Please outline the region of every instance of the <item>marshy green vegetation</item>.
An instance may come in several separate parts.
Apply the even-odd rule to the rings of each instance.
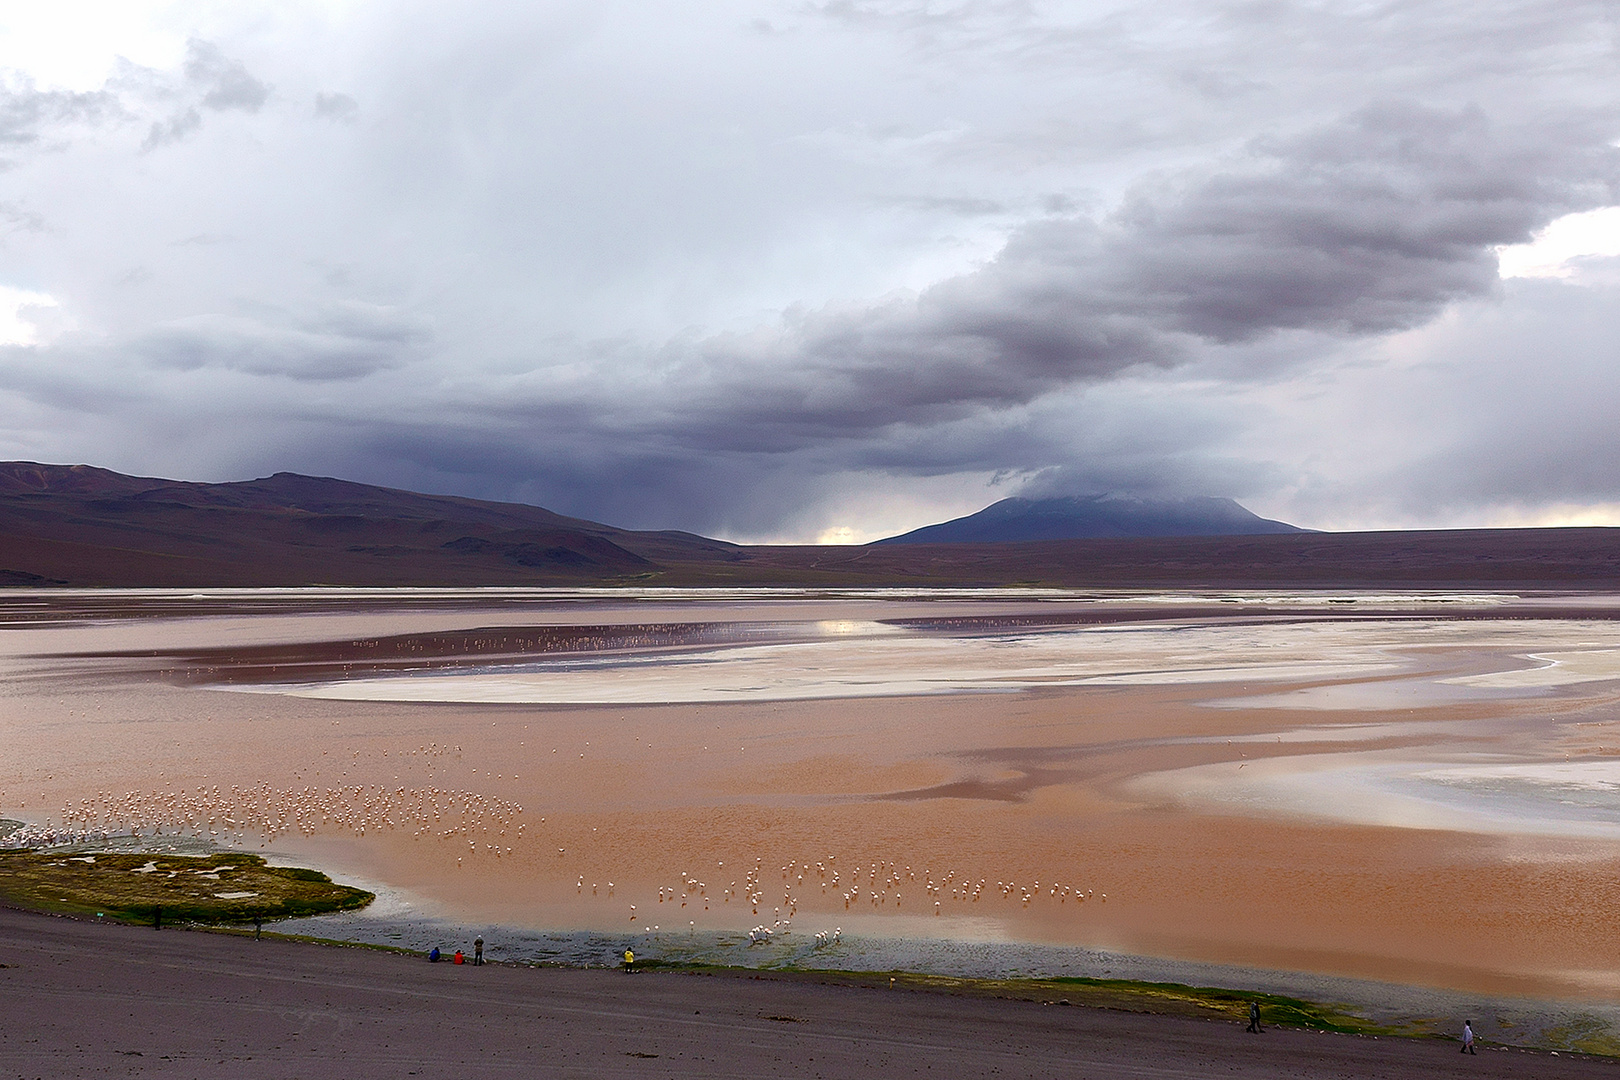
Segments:
[[[0,902],[40,911],[100,916],[127,922],[183,922],[213,924],[243,923],[358,909],[374,900],[373,893],[332,882],[325,874],[307,869],[268,866],[261,856],[227,852],[207,857],[121,852],[52,852],[17,850],[0,852]]]
[[[1227,1019],[1247,1023],[1250,1002],[1259,1003],[1263,1025],[1368,1035],[1428,1036],[1442,1033],[1437,1025],[1420,1019],[1394,1024],[1377,1022],[1341,1006],[1266,993],[1169,983],[1077,977],[1044,978],[972,978],[897,971],[883,973],[774,967],[758,969],[638,959],[637,967],[732,977],[761,977],[883,989],[916,990],[957,995],[1036,1001],[1047,1005],[1104,1008],[1161,1015],[1177,1015]]]
[[[897,976],[897,985],[902,983],[961,993],[974,993],[1041,1001],[1047,1004],[1099,1007],[1164,1015],[1190,1015],[1224,1018],[1247,1023],[1250,1003],[1258,1003],[1264,1025],[1358,1034],[1429,1034],[1417,1026],[1395,1027],[1374,1022],[1344,1007],[1274,994],[1181,984],[1080,977],[1037,979],[989,979],[957,980],[936,976]],[[954,981],[970,985],[959,988],[950,986]]]

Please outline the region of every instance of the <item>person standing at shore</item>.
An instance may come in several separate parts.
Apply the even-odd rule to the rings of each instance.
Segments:
[[[1463,1028],[1461,1053],[1473,1054],[1477,1053],[1474,1047],[1474,1034],[1471,1027],[1471,1020],[1465,1020]]]
[[[474,942],[474,966],[480,966],[484,963],[483,959],[484,941],[482,937],[478,935]]]
[[[1252,1033],[1261,1033],[1260,1022],[1260,1013],[1259,1006],[1257,1001],[1251,1001],[1249,1009],[1249,1024],[1246,1031]]]

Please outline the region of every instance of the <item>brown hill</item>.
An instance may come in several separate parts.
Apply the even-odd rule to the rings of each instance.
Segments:
[[[735,546],[679,532],[633,532],[561,515],[536,507],[421,494],[287,472],[248,482],[206,484],[127,476],[93,467],[0,462],[0,579],[12,583],[149,586],[349,584],[356,585],[570,583],[626,578],[657,571],[656,558],[725,559]]]
[[[631,531],[523,505],[424,494],[288,473],[240,483],[204,484],[128,476],[86,466],[0,463],[0,584],[149,587],[340,585],[411,586],[643,584],[684,585],[935,586],[1043,585],[1095,588],[1159,587],[1620,589],[1620,529],[1520,529],[884,545],[860,547],[740,546],[677,531]]]

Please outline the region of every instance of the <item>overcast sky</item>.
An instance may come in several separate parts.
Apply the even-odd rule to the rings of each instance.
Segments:
[[[859,541],[969,512],[1017,492],[1231,495],[1258,512],[1321,529],[1620,522],[1620,9],[1613,0],[1156,3],[699,0],[695,2],[73,3],[5,7],[0,32],[0,458],[89,463],[145,475],[225,481],[289,470],[540,505],[629,527],[680,527],[735,539]]]

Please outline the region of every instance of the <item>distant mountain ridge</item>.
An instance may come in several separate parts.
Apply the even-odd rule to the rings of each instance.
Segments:
[[[1114,494],[1035,498],[1011,497],[976,513],[881,540],[878,544],[936,543],[995,543],[1082,539],[1274,535],[1307,532],[1286,523],[1259,517],[1229,498],[1203,497],[1159,500]]]
[[[634,577],[652,572],[663,561],[723,561],[736,556],[737,546],[677,531],[631,531],[526,505],[420,493],[287,472],[256,480],[213,484],[129,476],[89,466],[0,461],[0,531],[9,565],[0,564],[0,583],[281,584],[412,584],[426,577],[448,583],[560,583]]]
[[[426,494],[290,473],[234,483],[206,484],[124,475],[93,467],[0,461],[0,586],[183,589],[338,585],[374,587],[596,586],[858,588],[976,587],[1353,589],[1358,588],[1555,588],[1620,593],[1620,529],[1539,529],[1364,533],[1306,533],[1226,507],[1216,513],[1243,532],[1209,535],[838,546],[742,546],[677,531],[636,531],[558,514],[539,507]],[[30,598],[6,607],[0,589],[0,624],[20,626],[38,615]],[[87,611],[118,602],[86,594]],[[1271,535],[1250,532],[1258,527],[1283,529]]]

